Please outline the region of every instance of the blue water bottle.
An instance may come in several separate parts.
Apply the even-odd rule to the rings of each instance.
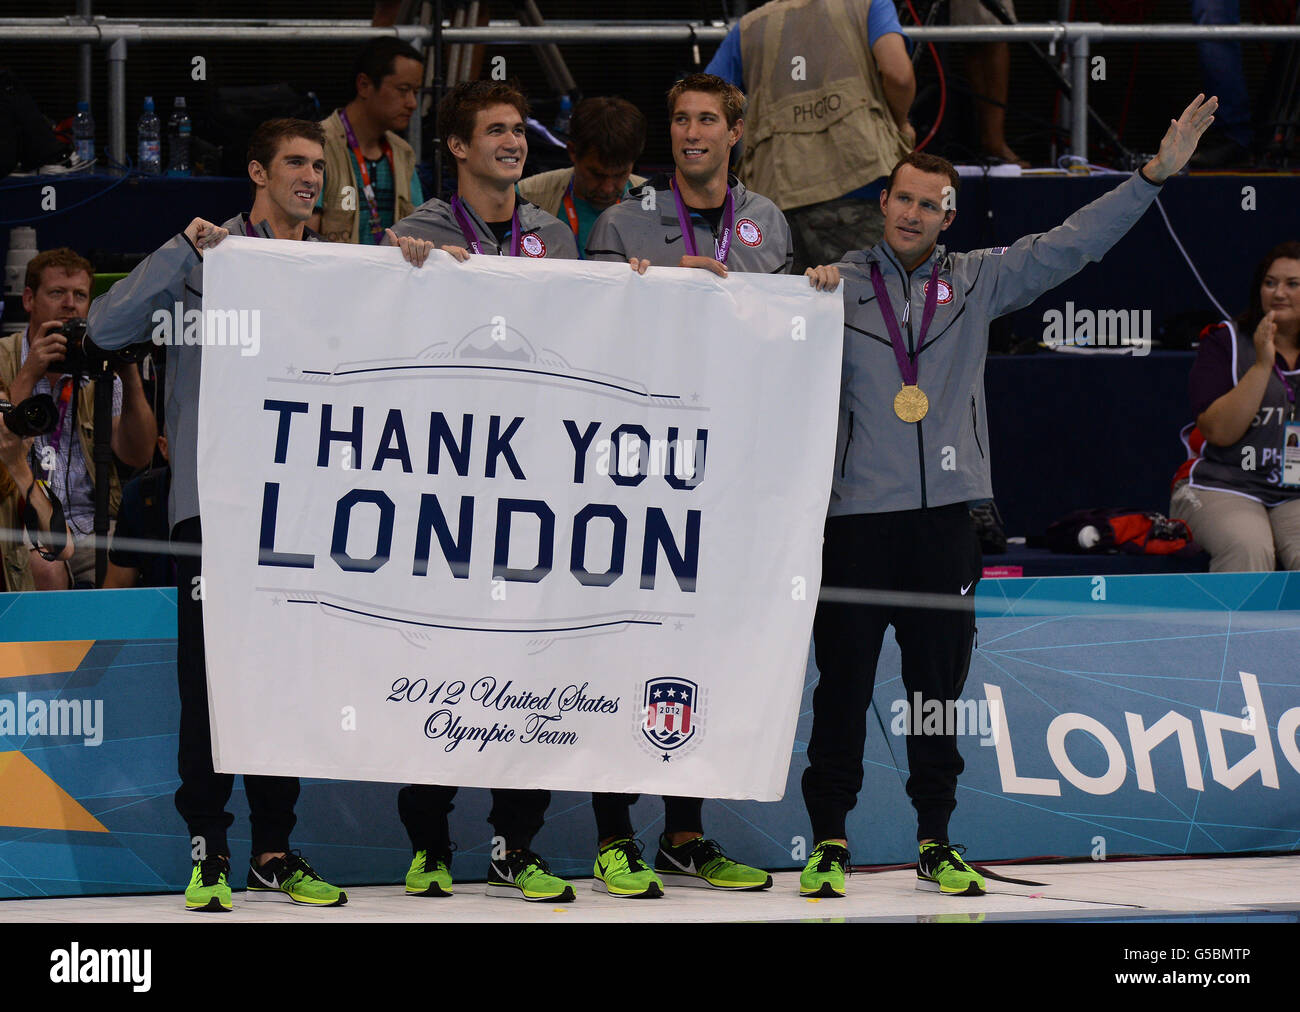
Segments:
[[[74,119],[73,130],[77,160],[88,165],[95,160],[95,125],[87,102],[82,100],[77,102],[77,111]]]
[[[138,122],[138,168],[141,173],[149,175],[159,175],[161,171],[161,154],[160,121],[154,110],[154,101],[151,96],[144,99],[143,113]]]

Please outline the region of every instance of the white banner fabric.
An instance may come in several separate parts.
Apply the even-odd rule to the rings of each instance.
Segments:
[[[231,238],[206,255],[198,460],[203,536],[204,620],[215,764],[218,771],[469,786],[610,791],[775,800],[786,782],[820,577],[820,547],[834,458],[843,318],[841,294],[814,293],[804,278],[653,268],[640,277],[624,265],[478,257],[463,265],[438,252],[417,270],[392,249]]]

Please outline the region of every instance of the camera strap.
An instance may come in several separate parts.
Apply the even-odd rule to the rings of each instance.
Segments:
[[[67,540],[67,528],[63,508],[59,499],[51,489],[49,482],[43,479],[35,479],[25,494],[22,515],[23,524],[32,542],[45,560],[54,562],[64,550]],[[49,536],[50,542],[49,546],[41,544],[43,532],[39,530],[39,518],[36,510],[31,501],[32,493],[39,484],[51,506],[51,515]]]

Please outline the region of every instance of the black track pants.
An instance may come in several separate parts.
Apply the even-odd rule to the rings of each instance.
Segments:
[[[902,656],[902,688],[892,685],[890,697],[879,701],[879,710],[887,715],[895,698],[952,701],[960,696],[968,672],[975,632],[974,593],[982,568],[982,554],[965,503],[932,509],[837,517],[827,520],[823,553],[823,594],[814,623],[815,658],[821,675],[813,700],[814,718],[802,788],[816,841],[846,837],[845,819],[855,806],[862,783],[867,710],[872,698],[877,664],[886,628],[892,623]],[[964,767],[951,724],[940,733],[905,736],[909,775],[906,788],[918,816],[918,839],[947,839],[947,822],[955,807],[956,782]],[[956,609],[827,601],[827,593],[837,588],[947,595]]]

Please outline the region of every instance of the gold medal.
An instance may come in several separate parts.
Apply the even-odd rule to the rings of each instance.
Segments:
[[[916,423],[923,419],[928,412],[929,403],[926,394],[915,384],[910,385],[904,384],[896,396],[893,405],[896,416],[906,423]]]

